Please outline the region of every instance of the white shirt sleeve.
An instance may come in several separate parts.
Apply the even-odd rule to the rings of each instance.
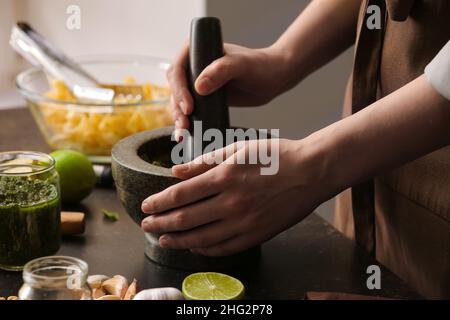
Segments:
[[[441,50],[431,62],[426,66],[425,70],[425,74],[428,81],[433,87],[437,91],[443,96],[450,101],[450,40]]]

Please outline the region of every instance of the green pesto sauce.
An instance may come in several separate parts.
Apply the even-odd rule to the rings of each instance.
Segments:
[[[25,177],[0,177],[0,265],[8,267],[9,266],[15,267],[22,266],[29,261],[35,258],[53,254],[59,249],[60,243],[60,200],[57,189],[54,185],[48,182],[36,179],[32,179]]]
[[[142,159],[147,162],[153,165],[166,168],[172,168],[174,164],[173,163],[171,159],[170,153],[166,154],[160,155],[157,157],[149,157],[149,156],[145,154],[141,156]]]

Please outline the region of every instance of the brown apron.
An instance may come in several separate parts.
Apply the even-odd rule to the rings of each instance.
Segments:
[[[429,154],[372,180],[363,183],[343,192],[337,197],[336,218],[336,226],[349,237],[356,238],[357,242],[424,296],[430,298],[450,298],[450,147],[446,147]],[[353,74],[349,82],[344,107],[344,116],[354,113],[396,90],[423,74],[425,67],[450,39],[450,0],[364,0],[361,7],[358,30]],[[370,30],[366,27],[367,9],[368,5],[379,5],[384,18],[381,30]]]

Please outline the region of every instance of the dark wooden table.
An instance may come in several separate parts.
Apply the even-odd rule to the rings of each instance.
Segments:
[[[246,287],[248,297],[254,299],[302,299],[306,291],[333,291],[400,298],[419,298],[406,285],[382,265],[381,290],[369,291],[366,286],[367,275],[366,268],[373,264],[381,265],[369,257],[364,251],[342,235],[323,219],[313,213],[301,223],[263,245],[261,257],[257,265],[249,270],[239,270],[229,273],[241,279]],[[136,278],[139,282],[141,288],[168,286],[181,287],[182,280],[189,272],[169,268],[155,264],[144,256],[143,234],[140,229],[125,213],[113,189],[103,189],[97,188],[82,204],[80,209],[87,213],[87,229],[85,235],[65,238],[58,254],[78,257],[88,262],[90,274],[123,275],[129,279]],[[49,148],[45,143],[27,109],[0,111],[0,151],[15,150],[30,150],[48,152]],[[0,271],[0,296],[16,295],[21,283],[21,273]],[[120,220],[116,222],[105,220],[101,212],[102,208],[121,212]]]

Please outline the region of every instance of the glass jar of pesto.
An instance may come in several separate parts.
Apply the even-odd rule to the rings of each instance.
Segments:
[[[50,156],[41,152],[15,151],[13,152],[0,152],[0,269],[15,271],[22,270],[24,265],[30,260],[40,257],[54,254],[60,247],[60,200],[59,179],[55,167],[55,160]]]

